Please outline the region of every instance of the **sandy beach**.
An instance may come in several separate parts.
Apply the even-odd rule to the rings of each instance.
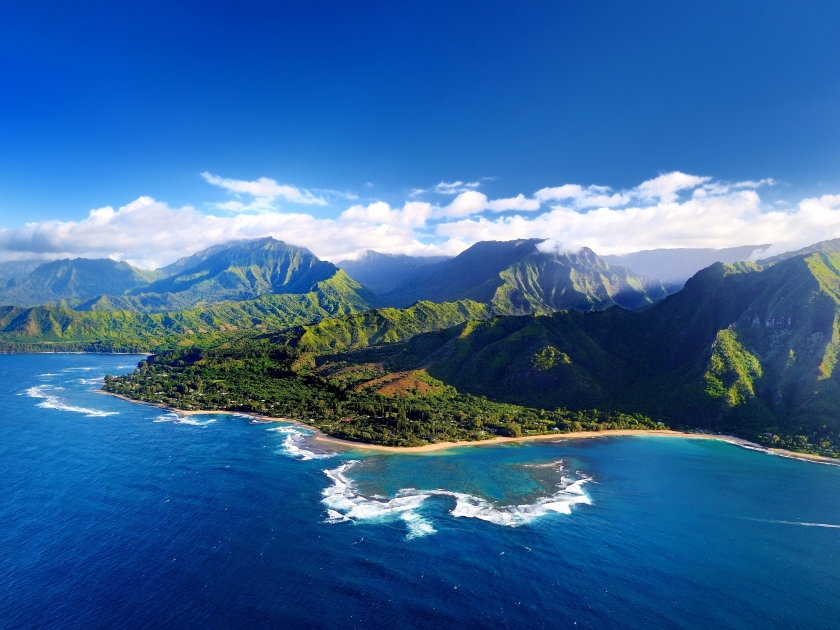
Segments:
[[[109,392],[99,389],[98,393],[113,396],[134,404],[139,404],[158,408],[186,416],[216,414],[241,415],[250,416],[265,422],[281,422],[295,424],[314,432],[316,441],[345,449],[391,453],[412,453],[421,454],[463,447],[474,447],[516,442],[544,440],[588,439],[627,436],[652,436],[691,439],[707,439],[723,441],[742,447],[779,456],[832,465],[840,466],[840,460],[823,456],[767,447],[738,437],[726,435],[684,432],[669,430],[626,430],[588,431],[534,435],[518,437],[496,437],[492,439],[476,441],[439,442],[422,446],[406,447],[398,447],[361,443],[328,436],[318,428],[295,419],[262,415],[256,413],[213,410],[183,410],[156,403],[134,400],[122,395]]]

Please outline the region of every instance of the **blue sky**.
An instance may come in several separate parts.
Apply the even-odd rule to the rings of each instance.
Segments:
[[[753,183],[724,193],[735,205],[716,212],[744,218],[738,195],[749,189],[757,196],[749,218],[726,225],[731,230],[756,223],[770,210],[801,213],[803,201],[820,200],[828,215],[807,224],[796,238],[835,237],[834,196],[840,193],[840,4],[829,2],[769,2],[305,2],[238,3],[216,2],[6,2],[0,24],[0,253],[8,257],[105,254],[153,264],[182,251],[169,243],[158,258],[143,256],[137,244],[109,248],[120,225],[78,247],[54,234],[56,222],[91,224],[92,209],[165,205],[177,222],[215,217],[225,226],[184,246],[198,246],[242,223],[281,237],[289,217],[265,218],[265,213],[305,216],[314,232],[308,237],[300,221],[290,237],[323,256],[345,256],[378,241],[384,225],[411,227],[398,239],[384,241],[384,249],[432,254],[430,247],[455,251],[478,238],[528,234],[515,226],[561,207],[585,214],[619,206],[580,206],[580,197],[542,200],[539,209],[482,209],[457,217],[445,209],[460,191],[479,191],[490,203],[565,185],[607,187],[644,211],[664,201],[631,193],[644,183],[674,171],[707,181],[681,190],[675,202],[690,202],[699,186]],[[421,201],[432,207],[422,224],[404,214],[377,223],[371,218],[345,226],[373,203],[387,203],[390,212]],[[627,247],[733,244],[738,234],[635,238]],[[298,190],[300,195],[250,196],[261,177]],[[328,247],[318,240],[325,223],[345,217],[330,235],[350,234],[346,248]],[[607,220],[577,235],[549,234],[565,244],[578,244],[609,224]],[[794,217],[759,235],[776,240],[800,220]],[[603,251],[623,249],[617,239],[599,241]],[[748,229],[739,242],[755,240]],[[21,232],[25,222],[41,227]],[[434,187],[461,181],[449,190]],[[232,188],[217,182],[245,182]],[[167,231],[171,217],[156,229]]]

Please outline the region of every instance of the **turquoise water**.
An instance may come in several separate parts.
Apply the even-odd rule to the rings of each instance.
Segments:
[[[637,437],[473,447],[426,455],[324,454],[295,427],[254,423],[250,418],[224,415],[184,418],[93,392],[104,374],[129,371],[140,357],[85,355],[0,356],[0,550],[0,626],[14,628],[232,628],[266,626],[369,628],[458,626],[479,627],[838,627],[840,580],[835,566],[840,556],[840,468],[771,456],[715,441]]]

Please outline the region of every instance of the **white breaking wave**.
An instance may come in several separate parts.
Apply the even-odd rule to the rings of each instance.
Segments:
[[[169,422],[175,424],[179,424],[204,427],[212,423],[216,422],[216,419],[210,418],[203,421],[197,420],[195,416],[184,415],[174,412],[170,412],[156,417],[153,422],[159,423],[162,422]]]
[[[92,378],[86,378],[78,379],[78,382],[84,385],[98,384],[102,384],[104,381],[104,375]]]
[[[116,415],[120,412],[109,412],[66,404],[57,396],[46,392],[47,389],[54,390],[61,390],[64,388],[45,386],[35,386],[26,390],[26,394],[31,397],[43,399],[43,402],[38,403],[37,407],[56,409],[56,410],[82,413],[89,417],[102,417],[107,416]]]
[[[386,500],[368,498],[356,493],[352,481],[345,476],[345,471],[357,462],[353,459],[335,469],[323,471],[333,482],[333,486],[324,490],[322,501],[328,509],[326,522],[370,521],[391,522],[398,520],[404,521],[408,528],[407,540],[430,535],[436,531],[430,522],[415,510],[432,494],[422,493],[406,495],[401,494],[394,499]]]
[[[301,446],[305,446],[305,438],[309,437],[313,434],[304,430],[296,426],[280,426],[268,430],[268,431],[285,434],[281,453],[296,458],[303,460],[322,459],[333,457],[336,453],[316,453]]]
[[[433,496],[443,496],[455,499],[455,506],[450,512],[454,517],[475,518],[499,525],[513,527],[521,526],[550,513],[571,514],[573,506],[582,504],[591,505],[591,499],[581,487],[590,479],[584,476],[578,479],[562,477],[557,491],[552,495],[540,498],[531,504],[499,506],[479,497],[465,493],[454,492],[440,489],[436,490],[422,491],[410,488],[400,490],[393,499],[384,499],[363,496],[356,491],[352,480],[345,475],[346,471],[357,462],[353,460],[324,473],[334,482],[332,486],[323,491],[323,503],[328,509],[327,521],[332,523],[352,521],[392,521],[398,518],[406,522],[409,527],[408,539],[436,533],[431,523],[417,511],[427,499]]]
[[[92,367],[71,367],[69,368],[65,368],[61,370],[62,372],[83,371],[90,371],[96,368]]]
[[[582,504],[591,505],[591,499],[585,492],[581,486],[590,480],[584,477],[576,480],[563,476],[555,494],[537,499],[534,503],[528,504],[498,507],[483,499],[468,494],[456,493],[444,493],[456,498],[456,506],[452,511],[453,516],[460,517],[476,518],[500,525],[514,527],[526,524],[538,518],[551,513],[571,514],[573,506]]]

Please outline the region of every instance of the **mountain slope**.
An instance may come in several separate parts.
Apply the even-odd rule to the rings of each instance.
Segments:
[[[135,350],[150,350],[160,347],[170,347],[176,344],[207,343],[220,334],[278,330],[327,318],[357,313],[369,307],[364,301],[344,300],[348,293],[337,277],[316,284],[316,290],[303,294],[269,294],[253,300],[220,303],[212,306],[171,312],[143,313],[132,311],[78,311],[61,306],[17,307],[0,307],[0,352],[36,350],[89,348],[92,343],[100,343],[101,349],[128,348]]]
[[[287,294],[302,295],[313,292],[326,291],[346,302],[351,302],[359,308],[366,307],[376,299],[341,270],[331,263],[320,260],[307,250],[286,244],[271,237],[212,248],[174,264],[182,267],[189,262],[199,261],[195,265],[133,291],[128,295],[102,295],[84,302],[72,302],[64,304],[77,310],[123,310],[143,312],[160,312],[189,309],[229,301],[251,300],[267,294]]]
[[[203,262],[212,256],[243,242],[244,241],[231,241],[223,243],[217,244],[188,256],[183,257],[172,263],[157,270],[159,276],[156,280],[170,277],[187,270]]]
[[[7,305],[30,306],[68,299],[85,300],[104,293],[121,294],[148,285],[156,278],[157,273],[138,269],[126,263],[105,259],[92,260],[79,258],[56,261],[42,264],[25,277],[10,280],[5,288],[0,291],[0,304]]]
[[[840,431],[840,371],[835,369],[840,348],[840,255],[819,253],[794,258],[763,269],[749,262],[733,266],[719,263],[693,276],[684,289],[641,313],[614,308],[594,313],[564,312],[545,317],[504,317],[417,337],[389,355],[396,366],[401,361],[429,365],[429,374],[467,391],[511,402],[527,401],[533,405],[630,409],[716,429],[797,431],[799,427],[829,426],[828,431]]]
[[[338,267],[344,270],[353,278],[379,296],[390,291],[414,277],[421,269],[425,271],[428,266],[447,260],[445,256],[415,257],[404,255],[383,254],[369,249],[359,258],[355,260],[346,260],[336,263]]]
[[[438,302],[466,299],[491,304],[495,312],[501,314],[547,313],[565,309],[596,310],[618,304],[627,308],[635,308],[651,304],[667,296],[667,289],[661,282],[636,275],[624,268],[610,266],[589,249],[584,248],[578,252],[550,253],[537,251],[540,238],[505,242],[490,241],[477,243],[455,258],[424,269],[415,278],[381,297],[383,301],[393,306],[405,306],[421,299]]]
[[[361,439],[371,441],[363,426],[379,423],[386,436],[394,428],[380,412],[384,400],[400,396],[420,419],[443,421],[443,426],[490,426],[504,430],[521,411],[479,409],[485,400],[533,409],[521,430],[547,432],[553,425],[578,430],[589,417],[612,429],[642,413],[666,424],[735,433],[766,444],[839,457],[840,446],[840,254],[811,253],[761,268],[754,263],[716,264],[693,276],[682,291],[644,310],[563,311],[548,315],[486,317],[490,310],[483,304],[438,305],[421,303],[404,311],[382,309],[268,335],[242,337],[217,346],[218,352],[191,354],[189,366],[183,351],[161,357],[161,371],[175,371],[183,388],[168,398],[178,403],[224,408],[245,404],[277,407],[332,430],[342,416],[358,423]],[[238,382],[237,401],[217,397],[201,401],[198,379],[225,372],[227,357],[243,357],[252,367],[228,371],[225,393]],[[156,396],[163,378],[157,371],[147,379],[141,369],[126,382],[128,395]],[[451,385],[478,404],[470,409],[431,402]],[[348,400],[324,403],[333,387],[344,388]],[[299,399],[270,399],[276,389]],[[328,382],[313,395],[312,383]],[[460,319],[463,323],[441,330],[435,330]],[[275,368],[281,358],[288,366]]]
[[[405,309],[383,308],[337,318],[328,319],[287,332],[284,336],[293,341],[300,351],[321,355],[351,351],[381,344],[405,341],[418,334],[450,328],[469,320],[485,320],[493,315],[487,305],[466,300],[453,303],[418,302],[411,307]]]

